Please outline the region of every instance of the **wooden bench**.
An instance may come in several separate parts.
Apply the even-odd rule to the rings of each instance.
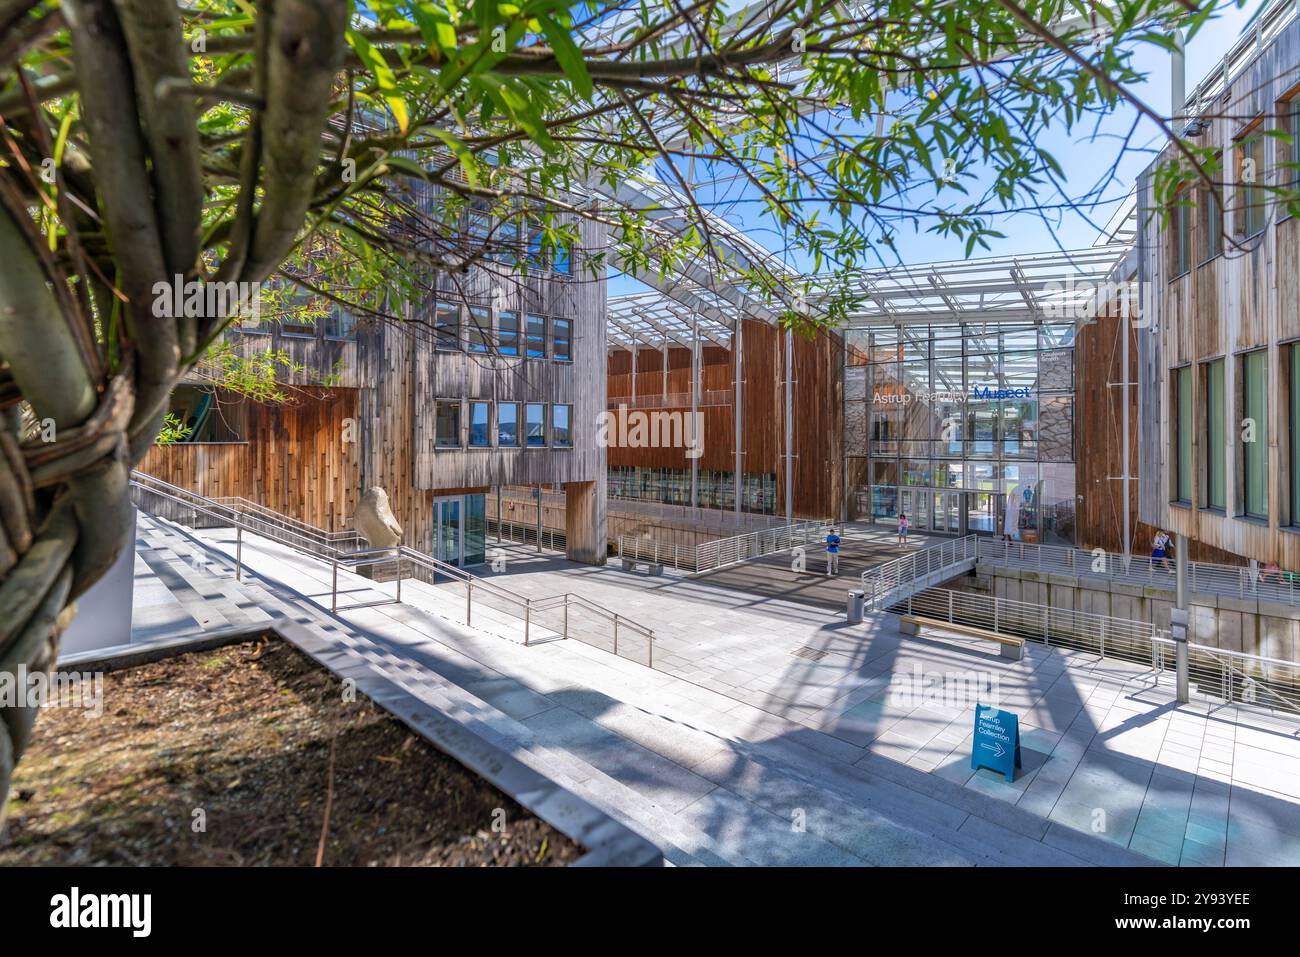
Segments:
[[[901,630],[906,634],[917,635],[922,628],[940,629],[995,642],[1001,646],[1000,651],[1001,656],[1013,660],[1022,660],[1025,639],[971,626],[951,623],[942,620],[912,615],[905,615],[900,618],[902,625]]]
[[[646,559],[640,559],[623,556],[621,559],[623,571],[628,571],[635,572],[639,566],[645,566],[647,574],[651,576],[661,575],[663,572],[663,567],[662,563]]]

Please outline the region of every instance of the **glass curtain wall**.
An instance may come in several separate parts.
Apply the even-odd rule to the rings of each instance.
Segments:
[[[905,500],[918,514],[908,516],[914,528],[931,527],[953,530],[939,520],[957,497],[909,494],[911,489],[963,490],[987,494],[965,496],[972,530],[1006,533],[1026,541],[1073,542],[1075,490],[1074,447],[1074,327],[1070,324],[1023,325],[969,323],[961,325],[882,327],[849,331],[845,421],[845,454],[865,458],[866,496],[858,495],[863,517],[893,518]],[[992,507],[1005,496],[1006,507]]]

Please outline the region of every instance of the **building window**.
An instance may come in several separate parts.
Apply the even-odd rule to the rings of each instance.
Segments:
[[[1198,189],[1197,217],[1198,223],[1198,264],[1202,264],[1222,254],[1223,246],[1223,210],[1221,189],[1203,186]]]
[[[512,311],[503,311],[498,314],[498,347],[501,355],[514,357],[519,355],[519,327],[518,314]]]
[[[353,315],[334,303],[323,322],[323,331],[326,338],[335,339],[351,339],[355,338],[356,319]]]
[[[573,444],[572,421],[572,406],[565,404],[557,404],[552,406],[552,445],[557,448],[572,448]]]
[[[1267,373],[1267,350],[1257,350],[1243,355],[1241,363],[1242,375],[1242,420],[1240,428],[1242,455],[1244,513],[1249,517],[1268,518],[1268,497],[1267,454],[1268,444]]]
[[[1178,503],[1191,504],[1193,491],[1192,470],[1192,440],[1193,416],[1192,371],[1190,365],[1173,370],[1175,419],[1174,438],[1175,453],[1174,462],[1175,469],[1174,498]]]
[[[1191,226],[1192,210],[1189,205],[1191,193],[1186,190],[1181,190],[1176,196],[1170,209],[1170,260],[1172,267],[1171,279],[1189,272],[1191,264]]]
[[[1290,144],[1283,144],[1278,148],[1282,151],[1283,161],[1287,168],[1281,178],[1283,183],[1289,184],[1293,187],[1300,183],[1300,91],[1296,91],[1290,99],[1280,104],[1281,125],[1290,138]]]
[[[461,399],[439,399],[436,403],[436,435],[435,440],[437,448],[461,448],[460,426],[461,420]]]
[[[545,447],[546,443],[545,426],[545,405],[540,403],[526,403],[525,408],[525,424],[526,446],[530,448]]]
[[[497,445],[501,448],[519,448],[519,407],[517,403],[511,402],[498,403],[497,410]]]
[[[489,241],[493,231],[492,217],[486,208],[486,201],[476,199],[471,201],[471,206],[466,215],[466,234],[471,243],[470,248],[471,254],[476,253],[481,249],[488,258],[492,258],[493,254],[488,249]]]
[[[1204,460],[1206,465],[1204,503],[1205,508],[1226,509],[1226,437],[1225,433],[1226,415],[1226,406],[1224,390],[1224,360],[1217,360],[1204,364],[1205,404],[1206,419]]]
[[[1288,349],[1289,415],[1290,424],[1289,436],[1290,494],[1291,498],[1290,521],[1291,526],[1300,526],[1300,343],[1294,343]]]
[[[554,272],[566,275],[572,275],[572,253],[568,242],[562,237],[556,242],[553,252],[554,259],[552,268]]]
[[[544,317],[529,314],[526,319],[526,355],[530,358],[546,358],[546,321]]]
[[[526,223],[527,241],[527,265],[530,270],[534,269],[539,270],[543,269],[545,265],[544,244],[544,230],[541,222],[535,219],[529,218]]]
[[[468,443],[470,448],[487,448],[491,446],[490,437],[490,402],[484,401],[469,401],[469,430]]]
[[[489,353],[491,349],[492,330],[491,325],[491,312],[488,308],[480,306],[471,306],[468,310],[469,319],[467,328],[468,350],[474,353]]]
[[[460,349],[460,308],[456,304],[444,302],[437,302],[435,309],[435,333],[436,347],[441,350],[450,350],[455,351]]]
[[[1235,213],[1237,234],[1241,236],[1252,236],[1264,228],[1266,215],[1265,158],[1265,138],[1256,127],[1239,139],[1236,149],[1236,165],[1237,198]]]
[[[567,319],[553,319],[552,324],[552,357],[559,361],[572,361],[572,344],[571,321]]]
[[[499,235],[500,251],[493,257],[502,262],[515,264],[519,262],[521,249],[520,230],[520,222],[516,219],[502,220],[498,231]]]

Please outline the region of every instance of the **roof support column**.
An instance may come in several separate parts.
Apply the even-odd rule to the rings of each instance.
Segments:
[[[668,339],[665,335],[662,353],[662,393],[663,401],[666,407],[668,393],[667,389],[668,379],[668,364],[669,356]]]
[[[632,344],[631,377],[631,404],[635,408],[637,396],[637,362],[639,343],[634,340]]]
[[[734,321],[732,344],[734,366],[734,420],[735,446],[733,482],[734,511],[737,527],[741,526],[744,481],[743,458],[744,417],[743,412],[743,333],[744,317],[738,313]]]
[[[787,329],[785,342],[786,362],[785,401],[785,450],[786,454],[785,469],[785,509],[787,524],[793,524],[793,453],[792,442],[793,430],[792,407],[793,390],[792,386],[793,374],[793,336],[792,329]]]
[[[698,316],[693,320],[692,333],[691,393],[690,453],[691,457],[691,508],[699,508],[699,470],[700,450],[697,445],[699,438],[697,434],[697,418],[699,414],[700,365],[699,321]]]

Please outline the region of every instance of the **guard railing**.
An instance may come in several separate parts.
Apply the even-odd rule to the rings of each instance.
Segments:
[[[979,539],[973,535],[948,541],[918,550],[865,570],[860,577],[868,608],[882,610],[899,597],[907,588],[924,582],[928,587],[937,584],[936,578],[953,577],[972,567],[978,555]]]
[[[381,549],[363,545],[356,531],[327,532],[245,500],[214,500],[137,471],[131,478],[132,501],[143,511],[192,528],[232,527],[235,531],[235,580],[242,579],[244,535],[249,534],[273,541],[310,557],[324,559],[331,564],[330,611],[339,612],[338,570],[382,566],[393,574],[394,598],[348,605],[342,611],[400,601],[402,580],[426,575],[432,585],[441,577],[465,588],[465,624],[472,627],[476,604],[503,611],[522,621],[524,645],[530,645],[534,628],[542,624],[541,616],[551,611],[558,619],[553,630],[563,638],[574,637],[604,649],[604,639],[612,638],[613,653],[623,658],[643,647],[645,664],[653,669],[654,631],[583,596],[567,593],[533,599],[405,545]],[[580,612],[610,625],[612,634],[592,633],[573,627],[571,612]]]
[[[1160,559],[1094,550],[1090,551],[1071,547],[981,538],[978,542],[978,560],[996,565],[1075,576],[1096,577],[1143,586],[1155,586],[1171,590],[1175,588],[1175,558]],[[1229,565],[1187,560],[1187,585],[1190,592],[1272,601],[1295,606],[1300,604],[1300,574],[1288,571]]]
[[[617,557],[650,562],[692,572],[705,572],[740,563],[754,558],[820,543],[830,529],[837,526],[827,521],[810,520],[762,529],[739,535],[699,543],[694,546],[664,543],[643,536],[621,535],[616,539]]]
[[[1175,643],[1168,631],[1148,623],[950,589],[934,588],[901,598],[887,610],[1026,638],[1047,645],[1150,665],[1155,674],[1175,670]],[[1253,704],[1292,714],[1300,713],[1300,663],[1188,642],[1189,678],[1202,696],[1232,704]]]

